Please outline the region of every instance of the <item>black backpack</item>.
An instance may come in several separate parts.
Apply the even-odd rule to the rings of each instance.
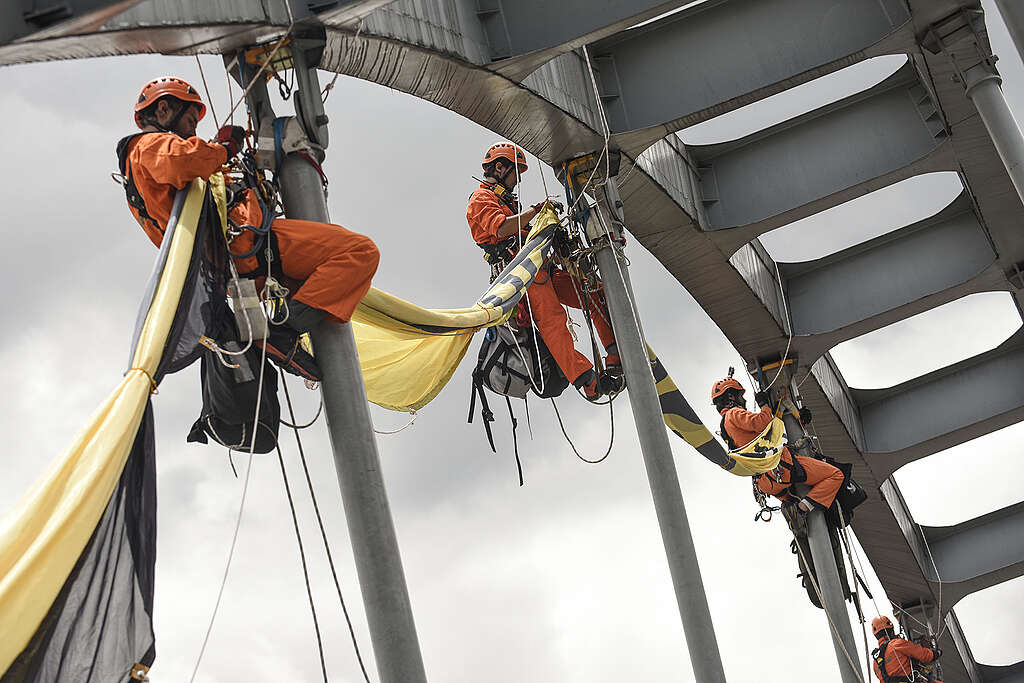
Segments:
[[[263,388],[259,392],[260,363],[263,351],[255,345],[242,355],[223,355],[223,359],[240,367],[236,368],[227,367],[214,351],[206,350],[201,359],[201,372],[203,407],[199,418],[193,425],[187,437],[188,442],[208,443],[208,436],[225,447],[242,452],[249,452],[251,445],[253,453],[262,454],[272,452],[277,445],[280,420],[280,406],[277,394],[278,385],[277,372],[269,360],[263,360]],[[259,416],[254,447],[252,441],[257,399],[259,397]],[[222,348],[231,351],[241,350],[237,342],[221,343]]]
[[[867,500],[868,494],[866,490],[852,478],[853,464],[841,462],[826,456],[819,456],[820,459],[840,469],[844,476],[843,484],[836,496],[834,505],[826,512],[827,519],[832,526],[839,528],[843,527],[842,520],[848,524],[852,521],[855,508]],[[837,507],[841,508],[842,514],[841,520]]]

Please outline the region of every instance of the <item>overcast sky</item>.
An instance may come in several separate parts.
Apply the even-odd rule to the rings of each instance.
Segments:
[[[614,452],[599,466],[579,462],[561,436],[549,406],[532,400],[533,439],[520,419],[520,444],[527,486],[518,488],[507,416],[496,408],[499,454],[490,454],[480,421],[466,426],[471,359],[411,428],[378,441],[429,679],[453,683],[691,681],[692,676],[633,424],[625,401],[617,403]],[[122,190],[110,180],[116,140],[134,130],[130,109],[141,85],[154,76],[177,75],[202,88],[195,59],[142,56],[0,68],[0,122],[6,131],[3,200],[5,244],[0,250],[6,305],[1,307],[0,368],[8,398],[0,423],[8,444],[0,495],[7,510],[64,447],[122,376],[138,303],[156,252],[126,210]],[[375,285],[426,307],[469,306],[486,285],[488,271],[470,237],[463,213],[481,155],[496,135],[444,109],[375,85],[342,77],[326,106],[331,119],[330,206],[333,221],[373,236],[383,253]],[[801,656],[783,667],[801,680],[837,681],[836,665],[824,615],[806,602],[784,522],[755,523],[749,481],[721,472],[673,436],[673,448],[727,676],[732,681],[756,681],[800,646]],[[185,434],[201,408],[197,366],[165,380],[156,398],[159,517],[154,681],[188,681],[219,585],[242,490],[222,448],[184,444]],[[239,542],[221,609],[198,681],[319,681],[315,644],[291,522],[276,458],[256,457]],[[853,387],[888,386],[996,346],[1022,324],[1007,294],[976,295],[843,345],[834,354]],[[701,308],[636,241],[631,241],[632,276],[649,341],[706,424],[718,425],[707,396],[709,385],[742,360]],[[1017,425],[908,466],[895,475],[919,524],[953,524],[1022,500],[1015,478],[990,476],[1019,454],[1024,429]],[[916,179],[767,235],[763,242],[783,262],[814,258],[933,214],[960,192],[955,176]],[[899,66],[899,58],[867,64],[683,133],[694,144],[733,138],[876,82]],[[1024,581],[1019,579],[963,600],[956,609],[979,662],[1004,665],[1024,658]],[[291,435],[282,432],[324,630],[331,681],[357,681],[359,676],[316,532]],[[322,421],[302,434],[359,639],[367,655],[370,647],[326,433]],[[609,434],[608,413],[568,394],[559,402],[578,447],[590,457],[604,452]],[[984,3],[1011,106],[1024,119],[1024,71],[995,10]],[[229,100],[219,58],[202,59],[220,118]],[[543,197],[540,165],[533,159],[521,193],[529,203]],[[303,423],[315,413],[319,395],[291,382]],[[377,429],[396,429],[406,417],[374,408]],[[216,125],[208,114],[199,135],[212,137]],[[446,272],[426,271],[426,262],[450,264]]]

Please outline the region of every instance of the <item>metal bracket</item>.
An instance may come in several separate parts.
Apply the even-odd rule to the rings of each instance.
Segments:
[[[1008,270],[1006,274],[1008,282],[1017,290],[1021,290],[1024,289],[1024,262],[1020,262],[1012,265],[1010,270]]]
[[[568,185],[572,192],[577,193],[587,186],[589,181],[591,186],[605,182],[609,177],[617,177],[621,163],[621,152],[617,149],[609,149],[607,162],[603,157],[603,152],[599,151],[564,161],[556,167],[556,175],[559,181]]]
[[[985,72],[998,78],[998,72],[995,65],[999,58],[985,45],[982,35],[984,28],[984,14],[982,10],[962,9],[948,17],[929,26],[920,42],[921,46],[934,54],[944,53],[954,70],[954,79],[968,88],[973,80],[967,73],[980,67]],[[963,50],[958,48],[964,41],[968,41]],[[974,81],[980,80],[975,76]]]
[[[283,132],[281,148],[283,155],[299,152],[304,152],[315,155],[322,155],[322,151],[310,141],[296,117],[287,117]],[[256,159],[258,167],[264,170],[277,171],[276,147],[274,133],[274,119],[266,118],[260,122]]]

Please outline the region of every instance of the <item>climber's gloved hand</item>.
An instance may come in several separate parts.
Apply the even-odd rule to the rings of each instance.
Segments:
[[[769,405],[769,400],[768,393],[764,391],[759,391],[755,393],[754,398],[755,401],[758,406],[762,406]]]
[[[811,423],[812,419],[812,414],[809,408],[801,407],[799,410],[799,420],[802,425],[807,425]]]
[[[246,133],[245,129],[239,126],[226,125],[219,130],[216,137],[216,142],[225,146],[228,153],[228,159],[234,158],[239,152],[244,144]]]
[[[553,200],[546,200],[543,202],[537,203],[532,206],[535,212],[539,212],[544,209],[545,205],[549,205],[554,209],[556,213],[562,213],[564,210],[564,205],[560,202]]]
[[[942,656],[942,652],[941,648],[935,647],[936,648],[932,648],[933,654],[933,659],[938,659]]]

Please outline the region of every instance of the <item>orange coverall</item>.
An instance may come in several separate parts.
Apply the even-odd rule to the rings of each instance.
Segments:
[[[326,312],[329,319],[348,322],[354,310],[368,290],[379,261],[379,252],[371,239],[336,225],[302,220],[278,218],[273,221],[272,229],[277,237],[282,271],[291,282],[281,283],[292,289],[291,298]],[[185,139],[170,133],[146,133],[131,140],[127,157],[127,165],[150,216],[159,224],[155,227],[132,212],[154,244],[160,247],[177,191],[196,178],[207,178],[227,162],[227,151],[223,145],[206,142],[197,137]],[[240,225],[261,225],[262,215],[253,193],[247,193],[245,199],[232,210],[230,217]],[[247,253],[255,245],[252,231],[245,231],[232,242],[230,249],[236,253]],[[240,273],[258,269],[256,256],[235,260]],[[257,289],[261,288],[264,277],[257,279]]]
[[[934,652],[930,649],[901,638],[879,640],[879,647],[883,642],[888,642],[884,660],[888,682],[884,679],[877,663],[873,664],[875,675],[884,683],[910,683],[912,674],[912,659],[924,663],[931,663],[934,658]]]
[[[568,379],[573,382],[594,365],[585,356],[575,349],[574,341],[567,327],[568,317],[562,304],[581,310],[582,303],[571,276],[561,269],[542,270],[527,290],[527,297],[536,327],[559,367]],[[495,245],[504,240],[497,237],[497,231],[508,217],[515,215],[514,211],[497,196],[487,184],[482,184],[470,197],[466,215],[475,243]],[[591,319],[605,349],[616,341],[603,311],[595,311]]]
[[[811,487],[807,497],[823,508],[828,510],[843,483],[842,471],[830,464],[816,459],[796,456],[798,462],[806,472],[806,481],[796,483],[803,483]],[[737,447],[742,447],[754,440],[767,428],[773,418],[772,409],[767,405],[761,407],[760,412],[755,413],[738,407],[733,407],[722,411],[724,418],[724,428]],[[783,501],[788,495],[788,490],[791,484],[793,457],[788,449],[784,447],[780,464],[777,472],[781,473],[782,482],[776,482],[771,473],[759,475],[756,482],[758,489]]]

